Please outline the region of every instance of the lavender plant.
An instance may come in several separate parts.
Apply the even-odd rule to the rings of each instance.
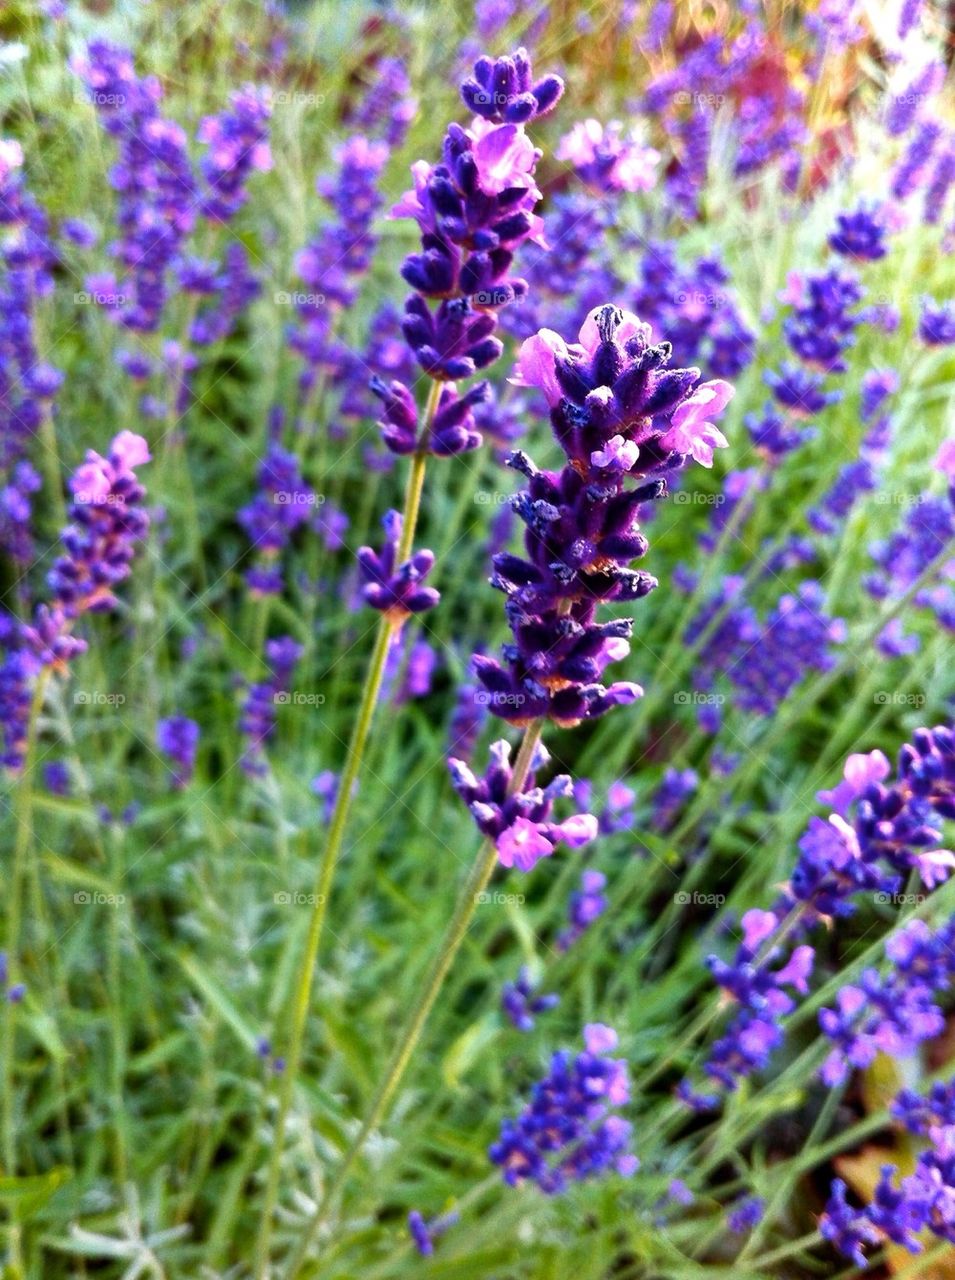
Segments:
[[[0,1270],[16,1280],[447,1275],[649,1280],[943,1273],[954,1241],[952,1018],[955,550],[952,273],[955,155],[945,33],[938,6],[834,3],[526,7],[504,0],[449,7],[189,2],[174,8],[13,0],[0,14],[0,817],[8,863],[0,922]]]

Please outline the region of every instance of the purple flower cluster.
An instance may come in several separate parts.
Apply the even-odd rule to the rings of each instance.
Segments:
[[[178,124],[162,116],[158,107],[163,93],[157,77],[137,78],[131,52],[102,40],[91,42],[85,54],[76,60],[73,68],[83,80],[104,128],[118,141],[120,158],[110,173],[110,183],[119,196],[119,241],[112,247],[126,275],[122,284],[113,276],[90,277],[86,284],[94,300],[127,328],[142,332],[158,331],[168,292],[167,273],[196,221],[196,212],[202,198],[189,161],[186,135]]]
[[[20,564],[28,563],[34,551],[31,527],[33,496],[39,489],[39,477],[25,456],[31,441],[49,412],[62,380],[60,372],[42,360],[36,344],[35,313],[38,301],[48,295],[53,287],[52,270],[58,258],[50,240],[46,214],[27,189],[22,176],[22,150],[17,142],[0,139],[0,308],[0,548]]]
[[[258,476],[259,490],[251,502],[240,509],[236,517],[262,560],[247,573],[247,581],[253,593],[258,595],[279,594],[284,583],[277,564],[278,558],[296,530],[308,522],[315,508],[315,495],[302,477],[298,461],[295,455],[272,443],[260,466]]]
[[[551,1009],[559,1003],[559,996],[555,994],[536,995],[530,972],[525,965],[521,970],[515,982],[505,984],[502,990],[501,1004],[502,1010],[512,1025],[521,1032],[530,1032],[535,1027],[535,1016]]]
[[[571,894],[568,909],[569,926],[559,934],[556,941],[558,951],[566,951],[580,939],[593,922],[607,910],[609,903],[603,891],[606,887],[607,880],[604,874],[594,869],[587,869],[581,874],[580,887]]]
[[[940,819],[955,818],[955,735],[948,728],[920,729],[899,753],[896,781],[888,783],[891,766],[881,751],[848,756],[841,783],[817,798],[834,809],[826,821],[814,816],[799,843],[799,855],[788,884],[771,910],[750,910],[743,918],[743,940],[731,963],[712,956],[708,962],[717,982],[738,1004],[733,1016],[706,1058],[704,1072],[730,1091],[744,1077],[764,1068],[784,1037],[780,1021],[794,1006],[785,986],[803,994],[812,965],[813,948],[801,942],[784,953],[782,944],[796,942],[819,922],[854,913],[859,896],[886,903],[915,871],[929,889],[946,878],[955,864],[955,854],[941,847]],[[825,1012],[823,1030],[837,1042],[825,1072],[829,1084],[841,1078],[850,1065],[864,1065],[882,1046],[894,1051],[940,1029],[940,1016],[931,999],[931,992],[950,980],[952,941],[950,925],[933,934],[916,921],[888,944],[893,971],[885,980],[875,970],[841,991],[837,1009]],[[698,1094],[687,1080],[678,1089],[685,1103],[703,1111],[717,1105],[718,1097]]]
[[[382,202],[377,183],[389,153],[385,144],[356,135],[336,151],[337,170],[333,178],[318,179],[317,190],[333,207],[336,219],[323,225],[315,236],[296,256],[295,269],[305,291],[295,295],[298,324],[290,329],[290,342],[310,364],[317,365],[327,359],[332,308],[348,308],[357,298],[357,283],[369,268],[377,240],[372,228]]]
[[[534,1085],[529,1103],[517,1118],[504,1120],[499,1138],[489,1149],[490,1160],[502,1169],[505,1182],[514,1186],[531,1179],[546,1195],[563,1193],[569,1181],[580,1181],[613,1171],[628,1177],[638,1168],[637,1158],[627,1152],[632,1127],[615,1112],[630,1101],[626,1061],[607,1056],[617,1045],[617,1033],[602,1024],[590,1024],[584,1028],[585,1051],[575,1056],[561,1050],[553,1055],[548,1075]]]
[[[880,1052],[899,1058],[912,1053],[919,1043],[940,1034],[945,1024],[943,1014],[933,998],[935,993],[948,987],[955,972],[955,921],[933,932],[923,920],[914,920],[886,943],[886,954],[891,966],[885,976],[875,969],[865,969],[858,982],[845,985],[837,994],[837,1008],[822,1008],[819,1013],[820,1029],[834,1045],[821,1071],[822,1080],[830,1086],[843,1082],[851,1070],[868,1067]],[[947,868],[955,864],[955,855],[948,854]]]
[[[156,743],[159,750],[172,764],[172,781],[175,789],[180,790],[187,786],[193,774],[200,733],[200,727],[196,721],[180,714],[159,720],[156,729]]]
[[[555,105],[563,86],[555,75],[534,83],[527,54],[521,49],[511,57],[478,60],[474,78],[464,82],[461,95],[478,117],[470,132],[452,123],[445,138],[441,163],[433,167],[421,160],[412,167],[414,186],[392,210],[392,216],[414,218],[421,230],[421,251],[407,256],[401,274],[416,292],[407,300],[402,328],[417,361],[428,376],[448,382],[442,397],[444,415],[454,414],[453,433],[417,441],[420,452],[438,444],[446,453],[471,448],[480,440],[468,405],[456,411],[454,382],[492,364],[501,354],[503,344],[494,336],[499,308],[526,294],[526,281],[509,275],[515,253],[523,242],[541,235],[542,225],[534,210],[540,195],[533,178],[539,153],[524,132],[524,125]],[[385,443],[406,452],[410,426],[386,416]],[[410,394],[401,383],[391,383],[388,404],[402,405],[402,419],[412,414]]]
[[[126,430],[115,437],[105,458],[91,450],[70,481],[73,499],[69,509],[70,523],[62,532],[63,553],[55,561],[47,577],[51,601],[37,606],[29,624],[0,613],[0,634],[4,655],[0,670],[0,721],[3,737],[2,764],[14,770],[22,765],[33,683],[42,667],[64,673],[70,659],[85,651],[86,643],[72,632],[77,621],[84,613],[110,611],[118,605],[115,588],[128,577],[136,546],[146,535],[149,522],[142,505],[145,494],[134,469],[150,459],[145,439]]]
[[[240,760],[241,769],[250,777],[263,777],[267,770],[264,748],[274,735],[276,724],[276,706],[287,701],[290,681],[303,652],[303,647],[287,635],[266,641],[265,654],[270,673],[267,679],[250,684],[247,688],[246,697],[239,719],[239,731],[246,741]]]
[[[525,557],[503,552],[495,557],[492,583],[508,597],[507,614],[514,639],[503,651],[504,663],[480,655],[474,658],[474,672],[491,697],[491,711],[516,724],[544,717],[569,726],[640,697],[639,686],[623,681],[606,688],[599,679],[607,664],[626,656],[632,621],[596,622],[600,602],[637,600],[654,588],[655,578],[628,565],[648,548],[637,522],[640,506],[666,495],[665,474],[692,457],[708,466],[725,439],[713,422],[734,393],[724,382],[700,383],[698,369],[668,369],[669,343],[651,345],[649,326],[608,304],[593,311],[581,329],[579,343],[569,346],[555,333],[545,330],[522,345],[514,382],[542,389],[550,406],[552,429],[568,460],[559,472],[542,471],[521,451],[511,456],[510,465],[526,476],[527,486],[514,498],[514,508],[526,526]],[[637,488],[627,489],[627,478],[638,479]]]
[[[838,214],[836,218],[836,229],[829,237],[828,243],[831,249],[842,256],[858,261],[875,261],[884,257],[888,251],[885,242],[886,227],[879,210],[861,204],[857,209],[851,212]]]
[[[399,512],[391,510],[382,520],[387,540],[379,553],[367,545],[358,549],[357,558],[363,585],[363,598],[367,604],[386,615],[393,625],[400,625],[409,615],[423,612],[435,606],[440,600],[440,593],[422,583],[434,564],[434,554],[428,550],[417,551],[405,563],[396,563],[402,532],[402,518]]]
[[[230,108],[216,115],[204,117],[199,126],[196,137],[208,148],[199,164],[208,189],[201,202],[202,213],[212,221],[223,222],[230,221],[247,200],[246,184],[252,171],[268,171],[273,164],[269,143],[270,97],[268,91],[248,84],[231,94]]]
[[[889,1163],[883,1166],[871,1203],[856,1209],[847,1202],[845,1184],[840,1178],[832,1182],[830,1198],[819,1223],[820,1233],[857,1266],[864,1269],[868,1266],[864,1249],[890,1241],[914,1254],[923,1251],[919,1235],[927,1230],[949,1244],[955,1243],[955,1117],[952,1105],[952,1085],[936,1084],[925,1098],[905,1089],[893,1103],[893,1113],[911,1133],[929,1139],[929,1145],[917,1153],[913,1172],[900,1177],[898,1169]]]
[[[546,765],[549,758],[545,749],[539,745],[522,790],[513,790],[513,772],[510,761],[511,751],[509,744],[502,740],[492,744],[489,750],[490,761],[484,776],[479,779],[464,762],[452,757],[448,762],[454,788],[466,803],[480,832],[494,841],[502,865],[529,872],[541,858],[550,856],[559,841],[577,849],[597,836],[597,821],[591,814],[579,813],[559,822],[552,820],[554,801],[574,795],[570,776],[558,775],[543,789],[535,784],[535,772]]]
[[[598,193],[647,191],[653,186],[660,154],[645,143],[635,127],[626,132],[620,121],[612,121],[606,126],[591,118],[577,123],[561,141],[555,153],[555,158],[570,163],[581,181]]]

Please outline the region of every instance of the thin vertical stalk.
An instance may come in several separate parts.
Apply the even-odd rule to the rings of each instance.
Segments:
[[[16,828],[6,933],[6,941],[10,978],[16,982],[20,971],[22,900],[27,858],[31,842],[33,802],[33,771],[39,716],[44,700],[50,669],[44,668],[37,678],[30,706],[23,766],[16,788]],[[3,1160],[6,1178],[15,1178],[17,1169],[16,1138],[17,1127],[14,1071],[15,1065],[17,1004],[9,1001],[5,1007],[2,1062],[0,1068],[3,1121]],[[8,1263],[11,1280],[20,1280],[23,1274],[19,1217],[15,1196],[9,1203],[9,1252]]]
[[[268,1276],[272,1223],[277,1203],[283,1146],[289,1113],[301,1064],[305,1030],[315,970],[334,873],[338,863],[356,781],[359,776],[383,680],[387,655],[400,623],[382,614],[348,748],[326,842],[318,867],[303,961],[294,995],[286,1067],[282,1077],[267,1178],[262,1221],[257,1242],[255,1275],[261,1280]],[[431,386],[424,413],[419,446],[413,454],[406,487],[401,537],[396,562],[401,565],[410,555],[417,526],[427,462],[426,442],[442,385],[435,381]]]
[[[381,1123],[413,1057],[428,1018],[454,960],[467,934],[476,908],[497,864],[497,850],[493,840],[484,840],[459,893],[455,906],[425,979],[359,1130],[343,1157],[311,1220],[307,1225],[293,1255],[287,1275],[290,1280],[297,1276],[311,1242],[331,1212],[350,1172],[371,1132]],[[527,726],[516,759],[509,790],[512,794],[520,789],[526,780],[545,722],[539,718]]]

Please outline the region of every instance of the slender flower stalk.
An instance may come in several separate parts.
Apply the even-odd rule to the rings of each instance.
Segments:
[[[370,1135],[382,1122],[413,1057],[428,1018],[456,956],[466,936],[481,896],[490,881],[498,861],[498,851],[493,839],[488,838],[482,844],[460,890],[450,919],[424,979],[417,999],[402,1029],[385,1071],[358,1131],[343,1156],[312,1218],[306,1226],[290,1262],[287,1275],[292,1280],[299,1274],[311,1243],[332,1212],[349,1174]],[[509,789],[511,795],[520,791],[527,779],[544,725],[542,718],[526,726],[515,761]]]
[[[357,553],[366,602],[382,613],[316,878],[315,898],[293,1002],[286,1068],[282,1077],[256,1257],[256,1276],[265,1280],[269,1267],[272,1222],[278,1195],[285,1131],[300,1067],[312,985],[332,883],[392,643],[407,617],[436,605],[439,593],[420,584],[435,560],[430,550],[412,554],[429,454],[449,457],[481,445],[471,409],[488,393],[481,383],[459,396],[455,384],[498,360],[504,347],[493,335],[499,309],[526,293],[526,282],[508,275],[518,245],[541,233],[534,173],[540,155],[524,132],[524,124],[552,109],[564,89],[556,75],[534,82],[527,52],[520,50],[510,58],[479,60],[460,92],[477,117],[469,132],[452,123],[445,138],[441,163],[432,167],[422,160],[413,167],[414,186],[393,209],[393,216],[413,218],[421,230],[421,253],[408,255],[401,276],[415,291],[404,304],[403,336],[432,384],[420,420],[413,395],[402,382],[372,384],[385,407],[381,428],[386,445],[397,455],[412,454],[402,514],[389,513],[384,523],[389,539],[380,554],[365,546]],[[462,914],[457,949],[471,915]],[[493,869],[493,857],[483,873],[485,882]],[[433,991],[436,996],[446,970],[442,970]],[[421,1013],[421,1026],[431,1006]]]

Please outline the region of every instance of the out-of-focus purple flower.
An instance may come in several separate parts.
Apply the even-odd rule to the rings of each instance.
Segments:
[[[924,296],[922,300],[918,332],[922,341],[929,347],[946,346],[955,344],[955,303],[937,303],[932,297]]]
[[[859,261],[875,261],[884,257],[888,251],[884,242],[886,228],[878,210],[865,205],[861,205],[852,212],[838,214],[836,218],[836,228],[829,236],[828,244],[837,254]]]
[[[158,720],[156,731],[156,743],[159,751],[169,759],[173,767],[172,772],[173,785],[177,790],[187,786],[193,774],[200,733],[199,724],[188,717],[177,715]]]
[[[535,1027],[535,1016],[555,1007],[559,1002],[559,996],[555,994],[534,995],[535,988],[529,969],[525,966],[521,970],[515,982],[505,984],[502,990],[501,1004],[504,1014],[514,1027],[521,1032],[530,1032]]]
[[[585,1051],[574,1057],[564,1051],[554,1053],[548,1075],[534,1086],[529,1103],[516,1118],[504,1120],[499,1138],[489,1149],[490,1160],[502,1169],[505,1182],[513,1187],[531,1179],[546,1195],[563,1193],[570,1181],[579,1181],[613,1172],[630,1177],[639,1163],[627,1150],[632,1126],[615,1113],[630,1100],[626,1061],[606,1056],[617,1044],[616,1032],[600,1024],[589,1024],[584,1030]]]
[[[289,636],[268,640],[265,646],[265,656],[269,669],[268,679],[247,685],[246,697],[239,720],[239,731],[246,741],[240,761],[243,772],[252,777],[264,776],[267,769],[264,748],[274,735],[276,726],[276,706],[289,702],[289,686],[294,670],[303,654],[303,648]]]
[[[556,945],[558,950],[565,951],[577,942],[590,925],[606,911],[609,904],[604,892],[607,882],[605,874],[593,869],[588,869],[581,873],[580,887],[571,894],[568,907],[569,927],[558,935]]]
[[[751,1196],[740,1199],[731,1206],[727,1218],[728,1229],[735,1234],[744,1234],[749,1231],[760,1222],[765,1212],[766,1204],[765,1200],[756,1196]]]
[[[209,190],[201,202],[204,215],[215,221],[224,222],[231,220],[247,199],[246,183],[251,172],[268,170],[273,166],[268,138],[271,109],[269,90],[248,85],[233,92],[230,99],[230,108],[216,115],[205,117],[200,124],[196,137],[208,147],[199,165]]]
[[[594,118],[578,122],[561,140],[555,152],[555,158],[570,163],[582,181],[598,192],[626,191],[631,192],[649,190],[654,183],[661,154],[645,143],[636,128],[625,132],[622,122],[612,120],[606,127]]]

